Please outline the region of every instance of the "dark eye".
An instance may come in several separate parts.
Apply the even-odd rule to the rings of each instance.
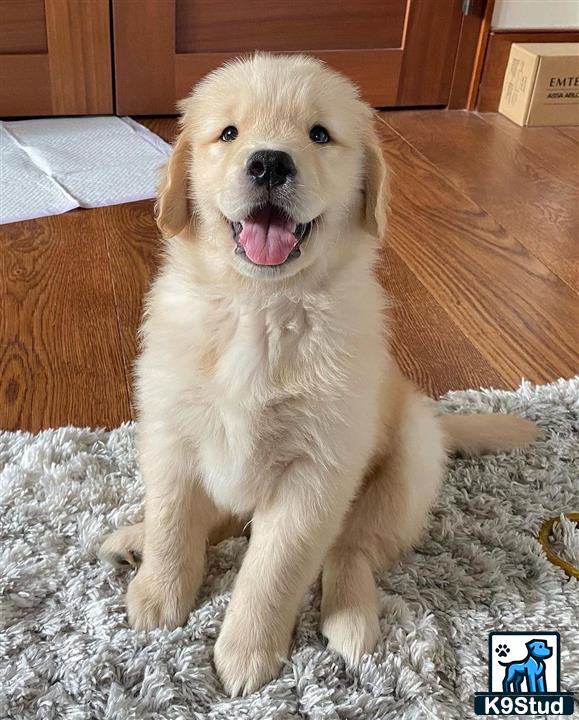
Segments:
[[[221,140],[225,142],[231,142],[236,139],[238,135],[238,129],[234,126],[227,126],[223,131],[220,137]]]
[[[325,144],[330,141],[330,137],[328,132],[322,125],[316,125],[311,128],[309,135],[310,139],[314,142],[320,144]]]

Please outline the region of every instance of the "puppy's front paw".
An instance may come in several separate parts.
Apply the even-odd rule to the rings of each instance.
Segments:
[[[287,653],[275,647],[271,639],[266,638],[264,634],[252,632],[249,628],[245,629],[234,624],[228,624],[227,618],[216,643],[214,651],[214,663],[225,690],[230,696],[246,695],[250,694],[279,675],[281,666]]]
[[[373,651],[380,635],[380,628],[379,621],[376,611],[370,607],[355,606],[346,608],[335,609],[322,619],[322,633],[328,640],[328,647],[337,652],[351,665],[356,665],[363,655]]]
[[[129,623],[135,630],[149,630],[160,627],[169,629],[173,629],[184,624],[190,612],[194,599],[191,594],[186,592],[181,583],[173,579],[151,574],[143,566],[129,585],[126,598]]]

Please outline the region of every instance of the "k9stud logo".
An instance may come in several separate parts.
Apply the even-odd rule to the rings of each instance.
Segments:
[[[574,702],[572,693],[560,693],[560,635],[556,632],[535,632],[492,632],[489,636],[489,693],[475,693],[475,714],[480,715],[572,715]]]

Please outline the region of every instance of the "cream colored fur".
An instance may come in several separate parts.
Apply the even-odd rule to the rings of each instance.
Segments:
[[[385,296],[373,274],[375,252],[386,225],[386,170],[370,111],[347,80],[310,58],[260,55],[222,67],[203,81],[183,104],[182,126],[158,201],[158,223],[166,238],[165,260],[150,293],[142,329],[143,349],[137,366],[138,448],[146,490],[145,525],[121,529],[103,544],[102,556],[135,564],[142,553],[142,563],[127,592],[128,620],[137,630],[185,623],[202,580],[206,544],[251,521],[251,539],[215,649],[215,666],[229,694],[249,693],[276,676],[288,654],[293,627],[305,591],[323,567],[322,629],[332,647],[352,663],[373,649],[379,630],[373,571],[384,568],[417,540],[444,474],[446,448],[471,451],[529,442],[537,429],[526,421],[487,416],[472,420],[435,417],[431,407],[401,375],[389,353],[384,317]],[[250,153],[262,147],[290,152],[298,170],[296,190],[290,200],[293,218],[300,223],[321,216],[298,258],[276,270],[257,268],[235,254],[229,222],[246,217],[252,197],[243,169]],[[325,147],[311,143],[307,134],[314,123],[327,126],[333,141]],[[233,143],[219,141],[222,129],[235,124],[240,134]]]

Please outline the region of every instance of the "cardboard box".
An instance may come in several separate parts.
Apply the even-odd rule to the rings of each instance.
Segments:
[[[511,47],[499,108],[499,112],[522,126],[555,125],[579,125],[579,43],[515,43]]]

